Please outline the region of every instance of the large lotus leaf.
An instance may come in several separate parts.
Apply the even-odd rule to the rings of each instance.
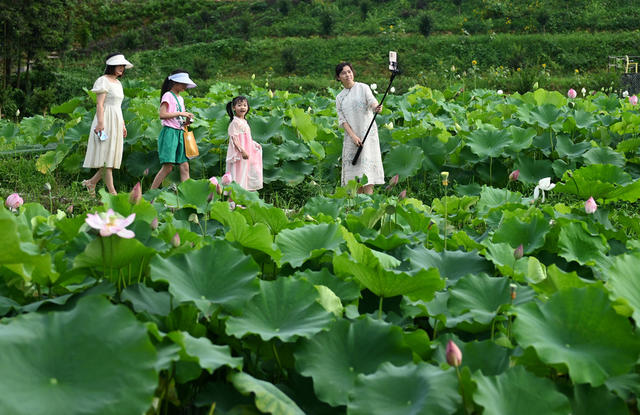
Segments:
[[[282,124],[282,117],[272,116],[266,118],[258,116],[253,116],[248,118],[248,122],[250,125],[252,138],[259,143],[265,143],[273,136],[279,135]]]
[[[557,107],[561,107],[567,104],[567,98],[557,91],[548,91],[544,89],[540,88],[533,92],[532,95],[537,105],[551,104]]]
[[[562,119],[562,111],[555,106],[551,104],[546,104],[541,106],[531,109],[530,114],[533,119],[537,125],[544,129],[550,128],[554,130],[559,129]]]
[[[441,276],[449,281],[456,280],[465,275],[484,272],[489,273],[493,272],[493,267],[490,262],[474,251],[470,252],[454,251],[437,252],[433,250],[429,250],[421,246],[413,248],[406,248],[406,253],[405,257],[410,261],[411,265],[414,269],[424,269],[437,268]]]
[[[149,339],[146,327],[125,307],[113,305],[103,297],[92,296],[81,299],[73,309],[43,314],[32,313],[5,320],[0,327],[0,369],[4,375],[0,378],[0,411],[4,414],[26,415],[37,414],[142,414],[150,407],[158,379],[154,366],[156,359],[156,352]]]
[[[498,208],[502,208],[505,204],[514,203],[521,203],[522,199],[522,195],[518,193],[509,191],[505,189],[501,189],[485,186],[483,186],[480,195],[480,199],[476,206],[476,212],[481,216],[486,215],[491,209]]]
[[[300,108],[293,108],[289,110],[289,114],[291,118],[291,123],[296,129],[304,141],[310,141],[315,139],[317,135],[317,127],[314,123],[310,115]]]
[[[554,176],[552,160],[545,159],[535,160],[529,157],[524,156],[524,154],[520,154],[517,159],[515,167],[520,171],[518,180],[524,183],[537,184],[539,180],[545,177],[552,177]]]
[[[269,183],[275,181],[280,180],[292,186],[294,186],[302,182],[308,174],[309,175],[313,170],[313,165],[303,160],[287,161],[289,160],[283,162],[281,166],[268,170],[265,169],[264,175],[265,183]]]
[[[299,228],[282,230],[276,237],[276,243],[283,254],[280,260],[280,264],[289,263],[294,267],[299,267],[306,261],[321,255],[327,251],[340,252],[340,245],[343,241],[339,225],[333,224],[318,224],[316,225],[308,225]]]
[[[558,182],[554,190],[563,193],[574,194],[581,198],[586,199],[591,196],[597,199],[607,198],[620,187],[632,183],[631,176],[620,167],[609,164],[596,164],[583,167],[573,172],[570,177],[566,172],[563,178],[563,182]]]
[[[387,269],[396,266],[400,263],[393,257],[386,257],[380,252],[374,251],[364,245],[357,242],[352,234],[345,230],[344,235],[351,254],[351,258],[345,255],[335,256],[333,263],[336,273],[354,276],[358,281],[375,294],[381,297],[391,297],[399,295],[405,295],[414,300],[430,301],[436,291],[444,287],[444,282],[440,277],[438,270],[432,267],[428,269],[418,269],[412,275],[404,272]]]
[[[306,270],[302,272],[300,271],[295,273],[294,277],[305,279],[317,286],[320,285],[328,287],[333,292],[344,302],[348,302],[356,299],[360,297],[360,288],[357,282],[353,280],[344,280],[330,273],[326,268],[323,268],[319,271]]]
[[[491,340],[473,341],[465,343],[460,341],[453,336],[446,334],[437,338],[437,340],[440,344],[434,357],[438,363],[443,364],[447,363],[446,354],[446,347],[448,340],[453,340],[457,345],[461,351],[463,358],[461,364],[462,367],[466,366],[473,372],[481,371],[486,376],[498,375],[506,370],[510,367],[510,357],[513,351],[505,347],[500,346]]]
[[[623,299],[633,310],[633,315],[636,325],[640,325],[640,278],[638,278],[638,270],[640,270],[640,254],[635,253],[618,256],[614,258],[611,267],[604,272],[608,277],[607,284],[612,293],[612,297],[616,299]]]
[[[468,136],[468,145],[473,153],[477,155],[482,159],[489,157],[495,158],[500,156],[503,152],[511,143],[511,138],[509,134],[490,125],[486,125],[481,128],[474,131]]]
[[[511,126],[507,129],[511,135],[511,141],[508,146],[511,151],[518,152],[530,148],[534,137],[536,136],[536,130],[531,127],[525,129],[520,127],[515,126]]]
[[[550,229],[549,221],[540,210],[533,208],[528,211],[505,212],[499,227],[494,233],[492,241],[496,243],[507,243],[515,248],[522,244],[525,254],[529,254],[544,245],[546,235]]]
[[[260,292],[246,303],[238,316],[232,316],[227,320],[226,329],[227,334],[240,338],[248,334],[256,334],[266,341],[276,337],[285,342],[295,341],[299,337],[310,337],[322,330],[333,320],[332,315],[326,311],[317,301],[318,293],[312,284],[305,281],[288,278],[280,278],[274,281],[260,281]]]
[[[319,333],[310,339],[305,339],[295,353],[296,367],[299,373],[313,378],[315,392],[318,398],[334,406],[347,404],[349,394],[353,390],[358,374],[370,374],[375,372],[381,364],[387,362],[399,366],[412,362],[412,351],[404,344],[402,330],[398,327],[379,321],[364,317],[352,322],[347,320],[338,320],[331,325],[329,331]]]
[[[240,211],[244,216],[250,218],[254,224],[263,223],[268,226],[270,232],[274,235],[278,233],[282,230],[291,227],[292,225],[290,221],[287,217],[283,209],[272,206],[263,206],[256,204],[254,204]]]
[[[605,414],[628,415],[629,411],[624,401],[610,392],[605,386],[594,388],[588,385],[574,385],[572,405],[573,410],[572,414],[577,415],[598,415]]]
[[[393,175],[398,174],[401,179],[403,179],[414,176],[421,167],[423,162],[423,151],[420,147],[409,145],[401,145],[392,149],[384,158],[384,167],[386,174],[390,176]]]
[[[458,389],[458,382],[454,370],[445,371],[437,367],[423,363],[413,364],[397,367],[389,363],[384,363],[379,370],[370,375],[359,375],[350,400],[347,407],[347,414],[352,415],[409,415],[452,414],[457,411],[461,403],[461,399]]]
[[[468,314],[472,321],[485,325],[490,324],[496,316],[499,309],[503,304],[507,304],[511,302],[509,285],[510,280],[506,278],[500,278],[490,277],[484,274],[469,274],[459,279],[454,285],[449,288],[450,294],[447,305],[450,312],[455,315]]]
[[[146,312],[152,314],[162,316],[167,316],[171,311],[171,298],[169,293],[164,291],[160,292],[155,291],[151,288],[143,284],[137,284],[132,286],[131,286],[122,291],[121,296],[122,301],[127,301],[131,303],[134,310],[138,313]]]
[[[47,152],[39,157],[36,162],[36,168],[40,173],[45,174],[49,173],[55,170],[59,165],[65,158],[74,147],[73,145],[69,145],[65,143],[60,143],[55,149]]]
[[[445,143],[434,137],[429,137],[416,140],[424,152],[423,169],[430,170],[439,173],[446,160],[448,155],[455,151],[458,147],[460,139],[456,137],[451,137]]]
[[[69,114],[73,112],[78,106],[82,104],[82,99],[76,97],[69,100],[59,105],[55,105],[51,107],[51,114]]]
[[[499,375],[495,376],[474,376],[478,388],[473,395],[474,402],[485,408],[483,414],[500,415],[538,415],[542,414],[549,415],[566,415],[571,413],[571,406],[567,397],[558,391],[551,380],[538,377],[527,371],[521,366],[516,366]]]
[[[229,228],[226,234],[226,239],[232,242],[236,242],[245,247],[255,249],[266,253],[271,256],[274,260],[278,260],[281,255],[274,244],[273,237],[267,225],[263,223],[256,223],[252,225],[247,224],[245,217],[240,212],[232,212],[229,208],[229,204],[225,202],[217,202],[212,205],[211,212],[211,218],[220,222]]]
[[[285,140],[277,147],[277,155],[279,159],[284,160],[296,160],[305,159],[308,157],[309,153],[308,147],[299,141]]]
[[[273,384],[262,380],[257,379],[246,373],[240,372],[230,374],[229,379],[238,391],[244,395],[250,395],[252,392],[255,396],[255,406],[263,413],[270,413],[276,415],[305,415],[305,413],[297,406],[295,402]],[[241,413],[235,411],[232,413]]]
[[[592,148],[583,155],[586,165],[603,164],[609,164],[620,167],[625,167],[625,160],[624,155],[608,147],[599,147],[595,148]]]
[[[179,209],[187,207],[195,209],[199,213],[203,213],[207,212],[209,202],[208,198],[209,194],[215,191],[214,186],[206,179],[200,180],[188,180],[181,183],[178,187],[177,193],[170,191],[165,191],[159,194],[158,198],[164,200],[168,207]]]
[[[570,137],[565,135],[558,135],[556,143],[556,150],[560,157],[567,157],[568,159],[572,159],[578,157],[582,155],[591,148],[591,144],[587,142],[583,142],[573,143]]]
[[[571,272],[566,272],[558,268],[556,264],[551,264],[546,270],[547,278],[542,281],[536,283],[531,287],[538,292],[541,292],[549,296],[556,292],[564,289],[585,287],[593,283],[593,282],[581,279],[575,271]]]
[[[535,301],[516,307],[517,316],[512,330],[518,342],[523,348],[532,347],[542,361],[548,364],[563,364],[567,366],[571,378],[574,383],[589,383],[595,386],[601,385],[610,377],[628,372],[635,364],[640,353],[640,338],[635,334],[628,319],[616,313],[605,291],[598,287],[566,289],[553,295],[546,303],[539,305]]]
[[[310,215],[314,217],[321,213],[330,216],[334,218],[338,217],[340,212],[344,205],[344,201],[340,199],[336,199],[330,198],[323,196],[315,196],[307,200],[307,201],[303,208],[303,212]]]
[[[626,186],[619,187],[614,190],[607,195],[606,196],[607,201],[610,202],[620,201],[634,202],[640,199],[640,181],[636,181]]]
[[[237,369],[242,369],[243,359],[238,357],[231,357],[230,346],[226,345],[222,346],[213,344],[207,337],[196,338],[185,332],[181,331],[173,331],[167,335],[173,342],[181,347],[180,357],[182,361],[194,361],[202,368],[206,370],[211,374],[217,369],[223,366],[227,366]]]
[[[127,155],[124,163],[128,173],[137,177],[142,177],[147,169],[149,173],[153,174],[160,169],[161,165],[159,162],[157,151],[145,151],[141,152],[132,152]]]
[[[51,117],[44,117],[41,115],[36,115],[32,117],[23,118],[20,124],[20,133],[25,136],[32,142],[53,126],[55,119]]]
[[[582,265],[593,265],[602,261],[605,257],[609,247],[603,235],[599,234],[593,234],[587,231],[585,222],[571,222],[562,226],[558,240],[558,255],[564,258],[568,261],[575,261]]]
[[[180,302],[193,301],[199,309],[209,313],[210,303],[218,304],[234,308],[240,306],[250,298],[257,293],[257,277],[259,268],[252,258],[247,256],[241,251],[233,247],[226,241],[214,240],[212,244],[185,254],[180,254],[165,258],[157,256],[153,258],[150,264],[151,279],[155,281],[165,281],[169,283],[169,292]]]

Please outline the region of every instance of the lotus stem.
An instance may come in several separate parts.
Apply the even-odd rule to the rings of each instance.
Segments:
[[[382,314],[383,298],[385,297],[381,296],[380,296],[379,300],[378,317],[379,320],[382,320]]]
[[[459,384],[459,390],[461,395],[462,401],[463,406],[466,414],[469,414],[469,410],[468,410],[464,393],[464,389],[461,375],[460,371],[459,366],[455,366]]]

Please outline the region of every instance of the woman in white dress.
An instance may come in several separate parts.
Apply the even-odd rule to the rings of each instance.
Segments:
[[[96,110],[89,136],[88,145],[83,167],[88,168],[95,168],[99,170],[89,179],[81,183],[91,194],[95,194],[95,188],[99,181],[103,178],[108,191],[112,194],[117,194],[113,182],[112,168],[119,169],[122,161],[123,139],[128,135],[124,122],[121,106],[124,96],[122,85],[118,79],[124,74],[125,68],[129,69],[134,66],[121,54],[110,54],[106,60],[106,68],[104,74],[95,81],[92,91],[96,94]]]
[[[336,96],[336,104],[339,126],[345,130],[342,155],[342,170],[341,183],[344,187],[349,181],[367,175],[367,184],[359,189],[359,193],[372,194],[374,184],[384,184],[384,173],[381,156],[377,126],[374,122],[363,146],[362,141],[372,119],[374,111],[378,113],[382,111],[382,107],[378,102],[367,84],[353,81],[355,74],[351,63],[343,62],[336,66],[335,76],[345,88]],[[351,164],[359,146],[364,147],[356,164]]]

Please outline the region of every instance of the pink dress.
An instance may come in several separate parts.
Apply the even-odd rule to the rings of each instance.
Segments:
[[[262,189],[263,185],[263,176],[262,147],[252,139],[250,128],[246,120],[235,117],[228,127],[229,142],[226,160],[226,171],[230,173],[233,180],[245,189],[250,191]],[[242,152],[234,145],[234,139],[249,156],[246,160],[242,158]]]

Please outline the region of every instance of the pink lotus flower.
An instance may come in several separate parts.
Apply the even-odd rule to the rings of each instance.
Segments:
[[[509,181],[517,181],[519,176],[519,170],[514,170],[514,171],[510,173],[509,177]]]
[[[397,184],[399,180],[399,175],[397,174],[391,178],[389,182],[389,185],[393,187],[393,186],[397,185]]]
[[[125,228],[132,223],[135,219],[136,214],[134,213],[125,218],[121,215],[113,211],[113,209],[110,209],[105,213],[87,214],[85,221],[89,226],[100,231],[100,235],[104,237],[110,236],[114,234],[123,238],[128,239],[132,238],[135,236],[134,232]]]
[[[142,198],[141,182],[137,182],[135,186],[133,188],[130,194],[129,200],[131,204],[137,204]]]
[[[176,232],[172,238],[171,242],[174,247],[179,247],[181,243],[180,237],[178,233]]]
[[[577,94],[577,92],[572,88],[568,90],[567,95],[568,97],[572,99],[576,98]]]
[[[450,339],[446,347],[446,359],[449,365],[456,367],[460,366],[462,359],[462,354],[460,350],[456,344]]]
[[[10,210],[15,211],[21,206],[22,206],[24,202],[22,198],[20,197],[18,193],[12,193],[12,194],[8,196],[5,202],[5,204]]]
[[[226,186],[230,184],[233,180],[231,175],[230,172],[226,172],[222,177],[221,180],[221,184],[224,186]]]
[[[216,186],[216,192],[219,194],[223,193],[222,192],[222,188],[220,184],[215,176],[212,176],[209,180],[212,184]]]
[[[523,257],[524,253],[522,244],[520,244],[514,251],[514,258],[517,260]]]
[[[628,97],[630,103],[633,105],[637,105],[638,103],[638,97],[635,95]]]
[[[597,209],[597,205],[593,197],[590,197],[585,203],[585,212],[588,214],[593,214]]]

